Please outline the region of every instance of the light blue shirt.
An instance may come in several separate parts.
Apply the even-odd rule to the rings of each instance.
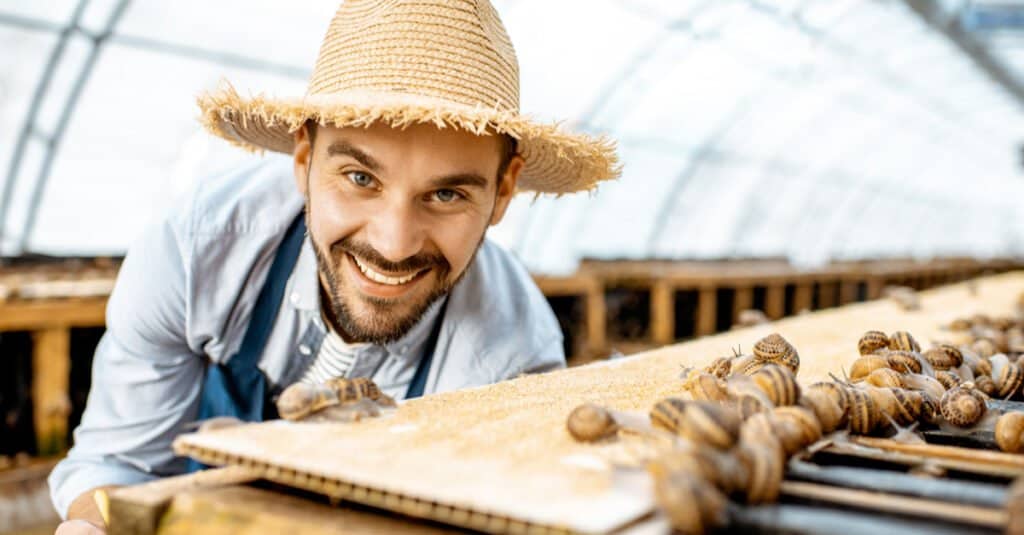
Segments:
[[[295,186],[290,159],[274,156],[227,174],[202,181],[168,215],[144,230],[125,258],[106,310],[107,330],[97,348],[93,365],[92,386],[82,421],[74,433],[75,445],[49,476],[52,500],[63,517],[74,498],[97,486],[135,484],[184,471],[184,459],[174,457],[170,444],[197,416],[206,361],[223,363],[238,350],[256,299],[285,230],[303,207],[303,199]],[[523,266],[507,251],[486,239],[460,282],[451,290],[425,391],[431,393],[494,383],[524,373],[545,371],[565,366],[561,331],[551,309]],[[259,365],[274,387],[298,381],[311,364],[327,331],[321,318],[316,259],[306,237]],[[360,345],[348,376],[370,377],[396,400],[405,394],[440,306],[438,301],[402,339],[384,346]]]

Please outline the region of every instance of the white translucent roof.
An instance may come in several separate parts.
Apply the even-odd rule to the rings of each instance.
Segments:
[[[1024,255],[1024,175],[1021,170],[1024,106],[943,34],[936,32],[900,1],[822,0],[786,1],[722,0],[496,0],[520,58],[523,110],[539,119],[564,120],[568,127],[617,138],[624,164],[623,178],[592,193],[550,198],[519,197],[491,236],[513,248],[534,272],[568,273],[584,258],[706,258],[787,257],[800,265],[885,256]],[[123,251],[146,221],[192,181],[249,157],[199,130],[194,94],[226,77],[241,91],[299,95],[337,1],[221,0],[52,1],[44,3],[0,0],[0,159],[1,253],[116,254]],[[61,29],[78,20],[60,55]],[[45,86],[34,115],[33,97]]]

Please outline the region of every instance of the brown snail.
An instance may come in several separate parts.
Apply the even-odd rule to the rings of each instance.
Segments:
[[[959,376],[947,370],[940,370],[935,372],[935,378],[947,391],[959,385],[963,382]]]
[[[1020,453],[1024,452],[1024,413],[1014,411],[1001,415],[996,421],[994,433],[996,442],[998,446],[1002,451],[1012,453]]]
[[[619,427],[611,413],[604,408],[594,404],[586,403],[575,408],[567,418],[566,426],[569,433],[578,441],[589,442],[600,440],[616,433]]]
[[[917,421],[921,415],[924,402],[924,396],[920,392],[909,390],[894,388],[889,388],[894,402],[890,407],[889,416],[899,425],[905,426]]]
[[[858,350],[861,355],[866,355],[874,353],[879,350],[888,348],[890,343],[888,336],[884,332],[872,330],[864,333],[858,341]]]
[[[939,401],[941,413],[947,422],[959,427],[970,427],[980,421],[987,409],[984,397],[978,392],[971,388],[966,388],[962,386],[958,386],[947,391]]]
[[[887,387],[904,388],[902,377],[900,373],[892,369],[886,368],[880,368],[874,370],[866,377],[864,382],[875,387]]]
[[[945,393],[947,389],[936,378],[921,374],[904,374],[903,379],[905,389],[906,388],[925,392],[936,400],[940,399]]]
[[[1001,399],[1006,399],[1016,394],[1020,389],[1024,374],[1018,363],[1014,362],[1010,362],[1009,357],[1004,354],[997,354],[989,359],[992,366],[992,378],[996,386],[994,397]]]
[[[997,353],[997,349],[992,340],[985,338],[976,340],[971,346],[971,349],[980,357],[983,359],[990,357]]]
[[[780,419],[792,421],[800,431],[800,438],[801,448],[805,447],[821,439],[823,432],[822,427],[816,415],[812,410],[798,406],[776,407],[772,412],[773,418],[778,421]]]
[[[976,388],[981,392],[988,396],[992,397],[996,395],[997,385],[990,375],[978,375],[975,379],[974,383]]]
[[[921,361],[917,353],[901,350],[890,350],[884,355],[891,369],[901,373],[921,373],[922,369]]]
[[[810,409],[815,415],[824,433],[830,433],[839,427],[845,415],[838,402],[832,397],[822,390],[808,390],[803,393],[799,402],[800,406]]]
[[[365,378],[357,378],[349,379],[342,377],[337,377],[328,380],[323,383],[326,386],[333,389],[336,393],[340,403],[347,403],[367,399],[374,401],[383,406],[392,407],[396,406],[395,401],[389,396],[382,393],[378,387],[371,379]]]
[[[800,388],[794,374],[786,367],[775,365],[767,365],[751,376],[758,388],[763,392],[775,407],[797,404],[800,394]]]
[[[864,380],[873,370],[884,368],[889,368],[889,362],[886,357],[876,354],[872,354],[859,357],[852,363],[849,374],[850,380],[856,382]]]
[[[304,383],[295,383],[286,388],[277,399],[276,404],[279,415],[286,420],[299,420],[325,408],[341,403],[335,390],[325,384],[312,385]]]
[[[745,468],[747,484],[744,494],[746,503],[751,504],[773,503],[778,499],[785,470],[784,453],[777,441],[768,440],[754,443],[741,442],[737,449],[737,457]]]
[[[684,380],[683,389],[689,393],[693,399],[698,400],[721,401],[725,401],[729,399],[729,395],[724,381],[714,374],[706,371],[700,372],[694,371]]]
[[[862,389],[852,388],[849,391],[849,407],[847,412],[848,426],[851,432],[855,434],[868,434],[875,429],[876,425],[880,422],[881,418],[878,407],[870,395]]]
[[[718,403],[702,401],[687,401],[680,398],[667,398],[656,403],[650,412],[650,419],[653,425],[672,432],[696,443],[706,444],[722,449],[730,448],[735,442],[742,422],[736,411]]]
[[[799,423],[789,418],[779,418],[772,412],[765,411],[752,416],[743,423],[740,433],[740,442],[751,444],[764,444],[770,442],[774,442],[780,445],[785,456],[794,454],[806,445],[804,441],[805,433]]]
[[[712,361],[709,365],[704,368],[704,371],[720,379],[724,379],[728,377],[731,372],[732,357],[719,357]]]
[[[794,374],[798,372],[800,363],[798,354],[794,346],[777,333],[773,333],[757,341],[753,347],[754,356],[761,362],[772,363],[787,367]]]
[[[935,370],[947,370],[960,367],[963,362],[963,358],[961,352],[954,346],[947,344],[941,344],[924,352],[923,356]]]
[[[838,429],[846,427],[847,423],[847,413],[849,405],[849,396],[847,387],[836,382],[819,382],[813,384],[808,387],[808,391],[813,392],[815,391],[820,392],[828,397],[839,406],[840,412],[840,417],[834,429]]]
[[[895,350],[901,350],[919,353],[921,352],[921,347],[909,332],[905,331],[897,331],[889,335],[890,345],[889,343],[889,348]]]
[[[746,474],[742,464],[738,462],[732,452],[723,452],[713,448],[695,447],[697,448],[677,449],[662,453],[647,464],[647,470],[655,477],[662,477],[674,472],[687,472],[707,481],[727,494],[746,487]]]
[[[711,483],[690,473],[677,471],[658,477],[654,477],[654,489],[655,499],[660,508],[667,516],[673,528],[678,532],[685,534],[702,534],[725,523],[727,519],[725,513],[727,501],[724,495]]]

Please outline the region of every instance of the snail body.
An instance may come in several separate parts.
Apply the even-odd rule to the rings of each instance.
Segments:
[[[314,413],[331,406],[341,403],[335,390],[329,386],[321,384],[313,385],[302,383],[295,383],[286,388],[277,399],[276,404],[279,415],[284,419],[293,421],[300,420]]]
[[[832,397],[825,392],[820,390],[810,390],[802,394],[799,405],[811,410],[816,417],[824,433],[830,433],[839,427],[845,415],[838,402]]]
[[[603,439],[617,432],[619,426],[609,411],[595,404],[587,403],[576,407],[568,417],[566,425],[568,431],[576,440],[584,442],[591,442]]]
[[[903,379],[904,387],[910,389],[921,391],[926,393],[937,400],[941,398],[947,390],[945,386],[935,378],[921,374],[904,374]]]

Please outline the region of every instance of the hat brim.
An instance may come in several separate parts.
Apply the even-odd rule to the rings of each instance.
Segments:
[[[293,149],[293,133],[308,120],[337,127],[364,127],[380,122],[398,128],[420,123],[429,123],[441,128],[456,128],[479,135],[506,134],[516,139],[525,164],[518,182],[519,190],[541,193],[562,194],[592,190],[602,181],[617,178],[621,170],[614,142],[607,138],[567,132],[558,125],[537,123],[521,115],[501,110],[467,106],[449,101],[411,94],[352,92],[291,98],[278,98],[262,96],[242,97],[231,87],[226,85],[198,97],[204,126],[213,133],[240,147],[253,151],[266,150],[291,154]]]

